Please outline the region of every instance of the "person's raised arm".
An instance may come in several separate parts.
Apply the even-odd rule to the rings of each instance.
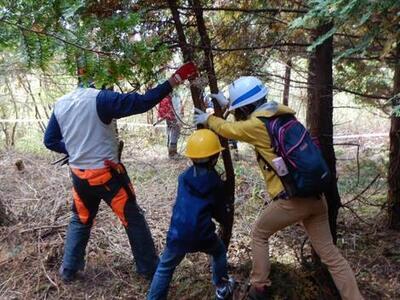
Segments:
[[[134,93],[124,94],[106,90],[101,91],[97,97],[97,111],[100,118],[104,123],[109,124],[112,119],[116,119],[142,113],[148,111],[161,101],[164,97],[171,93],[173,88],[181,83],[185,80],[194,78],[198,75],[196,66],[191,62],[189,62],[180,67],[168,80],[154,88],[149,90],[144,94]]]
[[[214,116],[210,113],[204,112],[198,109],[195,109],[194,121],[195,125],[206,125],[212,130],[219,135],[225,138],[230,139],[241,141],[253,144],[256,144],[260,137],[265,134],[265,128],[262,122],[256,118],[251,118],[247,120],[243,121],[237,121],[233,122],[227,121],[221,118]]]

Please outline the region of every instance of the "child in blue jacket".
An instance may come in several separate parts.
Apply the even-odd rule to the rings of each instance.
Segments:
[[[215,232],[216,227],[212,220],[219,205],[223,204],[224,192],[224,183],[214,168],[220,153],[223,149],[216,134],[207,129],[201,129],[194,132],[189,138],[185,155],[193,160],[193,165],[187,169],[179,176],[177,196],[173,211],[169,230],[167,236],[167,243],[153,278],[147,300],[157,300],[166,299],[170,283],[175,269],[183,259],[187,253],[196,252],[203,252],[212,256],[213,283],[216,287],[216,299],[227,299],[231,297],[234,283],[232,279],[228,279],[227,268],[226,248]]]

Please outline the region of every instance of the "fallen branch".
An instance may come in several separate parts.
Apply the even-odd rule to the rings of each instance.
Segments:
[[[353,213],[353,215],[363,223],[367,225],[372,227],[374,225],[366,221],[357,214],[354,209],[347,205],[343,205],[343,203],[341,207],[345,208],[349,210],[350,210],[351,213]]]
[[[59,291],[59,287],[58,286],[51,278],[48,274],[45,268],[43,261],[41,257],[40,244],[40,236],[39,234],[37,245],[38,257],[41,265],[42,271],[43,269],[44,274],[49,281],[53,286],[57,288],[58,292]]]
[[[380,176],[379,172],[370,183],[358,194],[352,199],[347,202],[341,205],[344,206],[349,205],[351,203],[355,201],[363,195],[376,181]]]

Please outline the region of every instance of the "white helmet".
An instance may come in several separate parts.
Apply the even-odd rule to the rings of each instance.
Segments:
[[[228,89],[229,91],[229,96],[230,104],[229,111],[231,111],[257,101],[268,95],[268,89],[257,77],[251,76],[244,76],[239,78],[229,85]]]

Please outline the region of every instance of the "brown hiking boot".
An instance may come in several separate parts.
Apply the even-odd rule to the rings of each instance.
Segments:
[[[168,156],[169,158],[173,158],[178,155],[177,151],[177,147],[173,145],[172,145],[168,147]]]
[[[179,160],[183,158],[177,151],[177,147],[173,145],[171,145],[168,149],[168,155],[169,159],[175,160]]]

